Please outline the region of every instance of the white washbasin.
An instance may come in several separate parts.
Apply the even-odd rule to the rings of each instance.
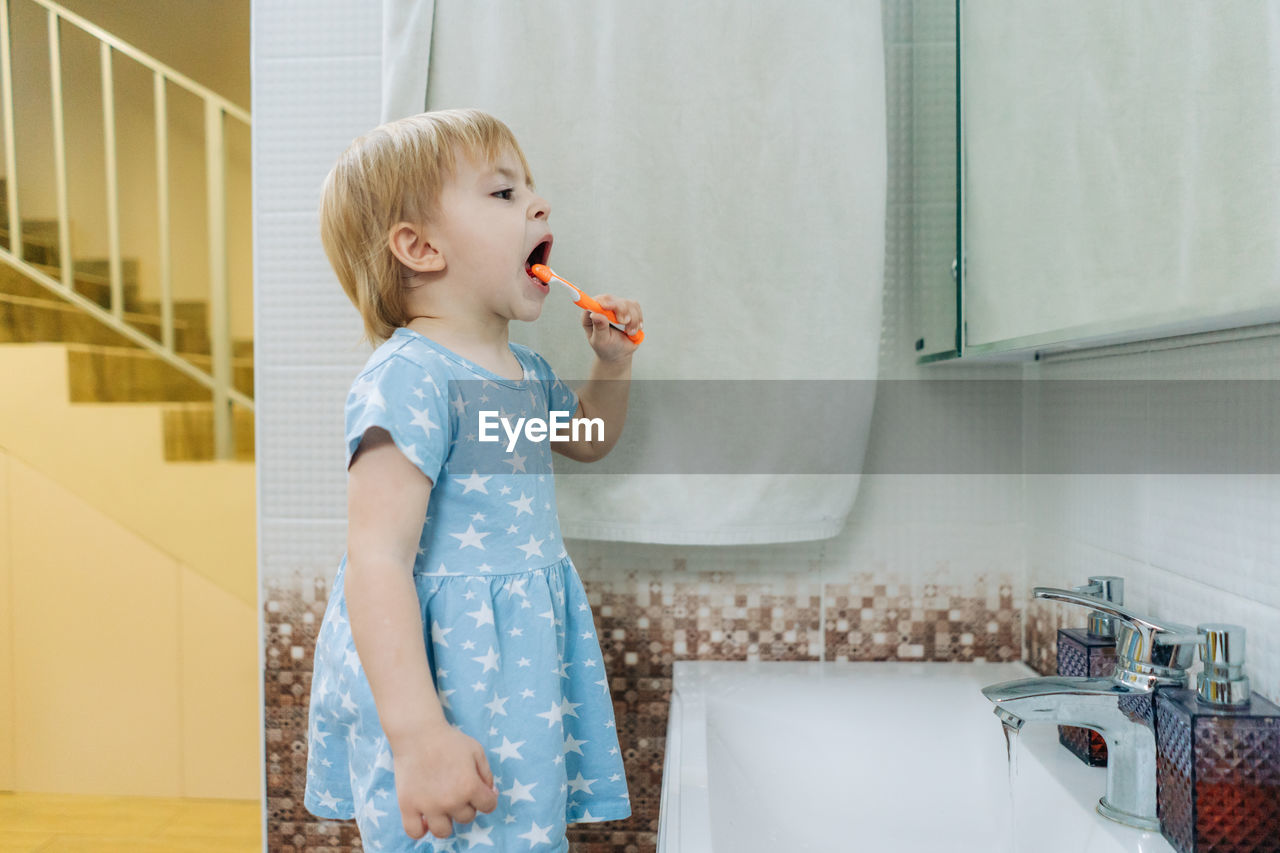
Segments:
[[[1105,788],[1106,769],[1087,767],[1058,744],[1056,726],[1029,722],[1015,740],[1016,774],[1012,788],[1003,728],[979,689],[985,685],[1036,674],[1022,664],[966,663],[756,663],[687,661],[675,663],[661,801],[658,853],[801,853],[805,851],[866,851],[976,853],[1174,853],[1162,836],[1122,826],[1098,815],[1094,809]]]

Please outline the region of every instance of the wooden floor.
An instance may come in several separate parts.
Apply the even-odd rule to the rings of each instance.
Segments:
[[[0,793],[0,853],[206,853],[261,853],[261,807],[257,801],[208,800],[13,793]]]

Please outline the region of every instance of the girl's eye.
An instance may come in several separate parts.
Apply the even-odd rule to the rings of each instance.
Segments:
[[[514,189],[509,188],[493,193],[493,195],[503,198],[505,200],[511,200]]]

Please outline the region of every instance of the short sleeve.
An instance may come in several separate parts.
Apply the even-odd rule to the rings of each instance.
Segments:
[[[572,415],[576,412],[579,400],[573,389],[556,375],[546,360],[539,354],[528,348],[523,348],[529,367],[529,379],[541,382],[547,393],[548,412],[565,411]]]
[[[402,356],[394,356],[364,372],[357,378],[348,395],[345,410],[346,460],[348,468],[363,437],[369,428],[378,427],[387,431],[397,447],[423,474],[436,483],[448,454],[451,429],[449,416],[447,375],[442,368],[435,370]]]

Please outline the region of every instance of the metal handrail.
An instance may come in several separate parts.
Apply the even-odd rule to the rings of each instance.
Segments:
[[[7,181],[9,248],[0,247],[0,261],[16,269],[211,390],[214,414],[215,457],[225,459],[234,456],[232,403],[254,409],[253,398],[234,388],[227,259],[225,160],[225,124],[227,117],[251,125],[251,113],[51,0],[26,0],[47,10],[60,271],[60,281],[24,259],[21,213],[19,207],[13,88],[10,0],[0,0],[0,95],[3,99],[4,152]],[[113,66],[114,52],[130,58],[152,71],[156,122],[158,238],[160,248],[161,338],[158,342],[126,322],[120,234]],[[109,304],[107,310],[75,291],[71,249],[62,84],[60,23],[66,21],[99,41],[106,174]],[[203,370],[177,352],[175,344],[168,183],[167,83],[173,83],[202,99],[204,106],[210,289],[209,299],[211,372]]]

